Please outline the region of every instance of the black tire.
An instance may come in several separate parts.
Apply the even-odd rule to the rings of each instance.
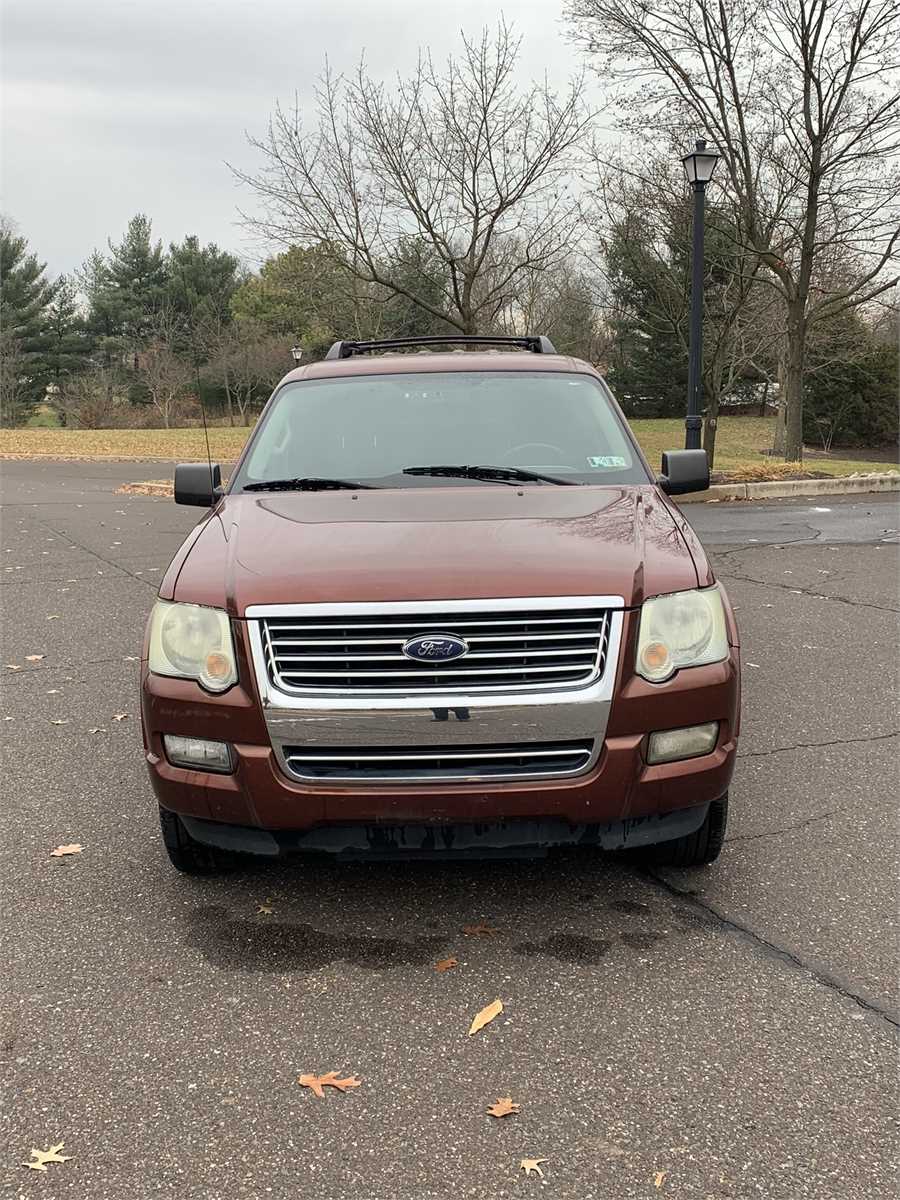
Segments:
[[[724,842],[728,810],[728,793],[721,798],[711,803],[707,816],[703,823],[695,832],[670,841],[654,844],[639,852],[643,861],[656,865],[686,868],[710,864],[718,858]]]
[[[228,870],[233,864],[231,855],[199,842],[192,838],[177,815],[159,806],[160,824],[164,846],[172,865],[183,873],[191,875],[212,875]]]

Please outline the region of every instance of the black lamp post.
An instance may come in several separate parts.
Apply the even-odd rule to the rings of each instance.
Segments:
[[[704,253],[704,209],[706,185],[712,177],[718,158],[715,152],[707,149],[706,140],[698,139],[693,152],[683,157],[682,161],[687,179],[694,192],[692,268],[687,414],[685,424],[685,449],[701,449],[702,407],[702,332]]]

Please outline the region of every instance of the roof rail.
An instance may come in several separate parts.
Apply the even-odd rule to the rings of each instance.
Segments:
[[[334,342],[326,354],[326,360],[342,359],[375,351],[403,348],[425,347],[434,345],[449,344],[466,346],[493,345],[516,347],[533,353],[556,354],[556,348],[547,336],[501,336],[447,335],[443,336],[425,336],[366,341],[351,341],[343,340]]]

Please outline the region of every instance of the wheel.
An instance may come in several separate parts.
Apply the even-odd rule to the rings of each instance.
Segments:
[[[711,863],[717,859],[723,846],[728,812],[728,793],[721,798],[711,803],[705,821],[695,832],[673,840],[649,846],[638,853],[644,862],[675,867],[696,867]]]
[[[227,853],[201,843],[190,836],[178,816],[174,813],[159,806],[160,825],[165,848],[172,865],[183,873],[191,875],[212,875],[228,869],[232,864],[230,857]]]

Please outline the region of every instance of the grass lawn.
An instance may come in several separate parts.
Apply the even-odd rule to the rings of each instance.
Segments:
[[[0,430],[0,458],[38,458],[155,461],[163,462],[204,460],[206,456],[204,433],[201,428],[160,430],[78,430],[43,428]],[[725,417],[719,421],[715,467],[716,471],[741,473],[748,478],[771,477],[791,469],[762,457],[761,451],[773,443],[773,418]],[[631,425],[652,466],[658,469],[662,451],[683,446],[684,426],[679,419],[635,420]],[[861,456],[848,458],[810,456],[803,464],[807,470],[835,475],[890,470],[894,464],[866,459],[865,450],[844,452]],[[213,459],[225,463],[234,462],[250,431],[245,428],[214,427],[208,431]]]

